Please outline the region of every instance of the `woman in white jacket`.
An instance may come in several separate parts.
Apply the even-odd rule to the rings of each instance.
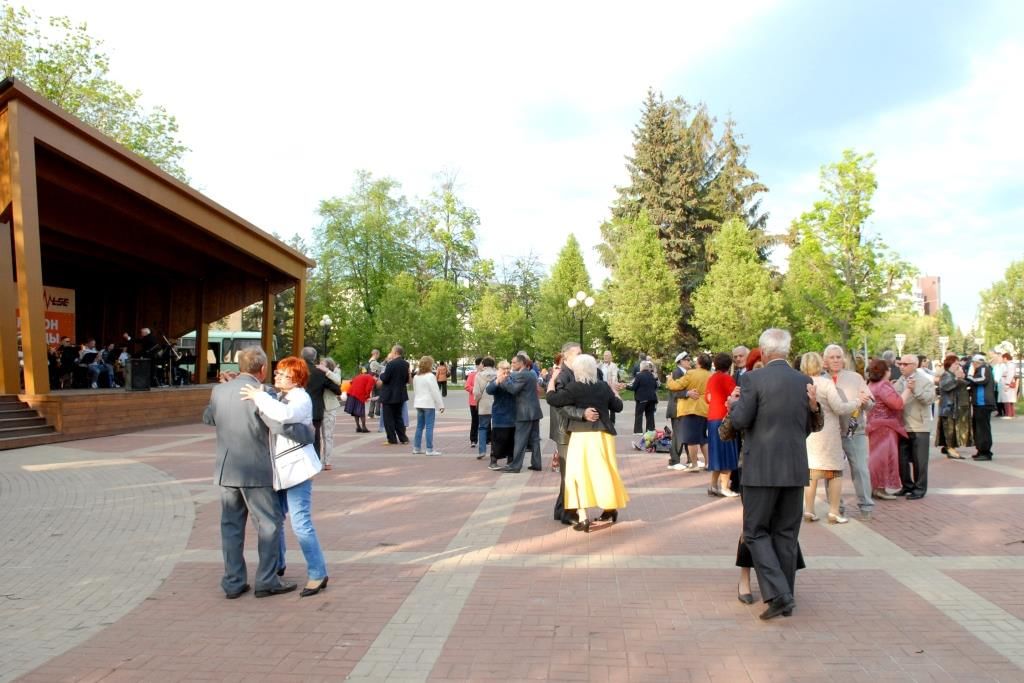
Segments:
[[[829,505],[828,522],[834,524],[843,524],[850,521],[839,514],[841,499],[844,453],[842,445],[842,430],[847,426],[840,424],[839,414],[848,415],[860,408],[865,399],[863,395],[847,401],[841,397],[831,377],[822,376],[823,360],[819,354],[811,352],[801,356],[800,371],[812,378],[817,394],[817,400],[823,411],[824,425],[821,431],[812,433],[807,438],[807,447],[809,471],[809,483],[805,490],[805,509],[804,516],[807,521],[817,521],[818,517],[813,512],[818,479],[826,480],[826,492]]]
[[[253,400],[265,421],[270,420],[285,424],[301,423],[312,427],[312,402],[304,388],[309,378],[308,367],[305,361],[295,356],[280,360],[274,374],[274,386],[279,392],[280,400],[276,399],[256,385],[244,385],[241,392],[242,400]],[[293,532],[298,540],[307,564],[308,581],[300,595],[304,597],[316,594],[327,587],[328,579],[325,561],[311,517],[312,478],[279,492],[283,512],[290,515]],[[270,435],[274,440],[272,454],[279,454],[293,448],[309,448],[312,452],[312,458],[320,465],[311,445],[303,446],[282,435]],[[281,538],[281,574],[284,566],[284,534]]]
[[[435,450],[433,446],[433,432],[435,420],[435,411],[444,412],[444,405],[442,396],[433,372],[434,359],[430,356],[424,356],[419,361],[418,370],[413,380],[414,404],[417,418],[416,429],[413,444],[413,454],[423,454],[421,447],[424,433],[426,431],[426,455],[431,456],[441,455],[440,451]]]

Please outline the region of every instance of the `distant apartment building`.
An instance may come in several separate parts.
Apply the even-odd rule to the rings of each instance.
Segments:
[[[921,276],[917,281],[916,285],[913,289],[914,308],[920,313],[925,315],[934,316],[938,315],[942,306],[940,288],[940,276]]]

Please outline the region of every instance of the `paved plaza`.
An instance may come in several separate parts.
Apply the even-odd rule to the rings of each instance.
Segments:
[[[921,501],[880,501],[871,521],[829,526],[819,497],[820,522],[802,525],[800,541],[809,566],[797,576],[797,608],[793,617],[759,621],[761,606],[737,602],[734,557],[741,521],[740,501],[707,497],[708,475],[665,470],[666,456],[635,452],[627,434],[617,438],[621,472],[632,499],[618,523],[584,535],[551,519],[559,475],[549,470],[551,442],[545,442],[545,471],[496,475],[470,451],[464,394],[454,390],[434,436],[442,457],[412,456],[406,447],[386,447],[381,433],[355,434],[350,421],[339,419],[333,470],[317,475],[313,516],[329,564],[330,588],[319,596],[225,599],[220,587],[219,489],[212,485],[213,429],[197,424],[0,453],[0,681],[448,681],[505,680],[596,681],[1024,681],[1024,420],[993,420],[996,458],[992,463],[950,461],[933,449],[928,496]],[[305,565],[289,528],[288,580],[305,582]],[[255,534],[250,527],[247,552],[255,569]],[[855,502],[847,479],[847,502]]]

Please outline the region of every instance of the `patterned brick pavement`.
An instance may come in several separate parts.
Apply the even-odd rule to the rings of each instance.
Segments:
[[[665,456],[636,453],[625,435],[618,438],[621,471],[633,500],[616,525],[585,536],[550,518],[559,476],[551,471],[497,476],[469,452],[468,416],[461,393],[453,390],[434,437],[442,457],[412,456],[408,447],[384,446],[382,433],[356,434],[347,420],[339,420],[334,469],[317,476],[313,510],[332,578],[329,590],[317,597],[225,600],[220,590],[219,490],[211,484],[213,432],[199,424],[0,454],[0,681],[354,680],[451,681],[487,680],[624,681],[1024,681],[1024,421],[994,421],[997,459],[991,463],[953,462],[933,451],[929,495],[921,501],[878,502],[873,520],[845,525],[804,524],[800,538],[809,566],[798,577],[798,607],[792,619],[757,620],[761,605],[744,606],[735,599],[734,551],[740,525],[740,502],[707,497],[707,477],[665,470]],[[305,563],[289,530],[288,579],[303,581]]]

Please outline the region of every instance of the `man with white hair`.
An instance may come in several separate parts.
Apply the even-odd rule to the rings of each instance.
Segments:
[[[868,463],[868,440],[865,432],[866,414],[875,406],[872,398],[867,404],[849,414],[839,414],[843,450],[849,463],[860,512],[863,519],[869,519],[874,507]],[[823,356],[825,370],[836,386],[843,401],[853,400],[869,390],[863,376],[846,368],[846,358],[842,347],[832,343],[824,349]]]
[[[935,399],[935,385],[931,378],[919,369],[917,355],[905,354],[896,363],[901,375],[894,387],[901,395],[904,404],[903,415],[907,438],[900,438],[899,455],[899,468],[902,487],[896,495],[906,495],[908,500],[916,500],[925,497],[927,490],[928,463],[929,459],[931,407]]]
[[[993,456],[992,450],[991,416],[996,407],[996,397],[995,382],[991,366],[986,363],[985,357],[981,354],[976,354],[972,358],[966,378],[970,384],[972,411],[972,423],[977,451],[972,459],[982,461],[991,461]]]
[[[798,536],[803,510],[803,492],[808,480],[807,436],[810,432],[811,411],[819,412],[820,408],[814,399],[812,380],[792,367],[787,361],[792,337],[787,330],[771,328],[762,333],[759,344],[765,365],[761,370],[743,375],[738,389],[728,401],[730,418],[735,429],[745,431],[743,460],[743,537],[752,557],[764,601],[770,604],[759,618],[767,620],[781,615],[790,616],[795,606],[795,578],[798,556]]]

